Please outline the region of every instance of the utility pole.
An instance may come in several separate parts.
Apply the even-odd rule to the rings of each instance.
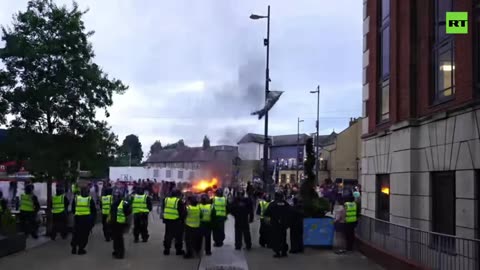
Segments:
[[[299,147],[300,141],[300,123],[305,121],[300,119],[298,116],[297,123],[297,152],[296,165],[295,163],[296,169],[296,181],[299,182],[299,173],[300,155]]]
[[[318,185],[319,181],[319,167],[320,163],[319,158],[320,153],[319,152],[319,111],[320,91],[320,86],[318,85],[316,91],[310,91],[310,93],[316,93],[317,95],[317,111],[316,130],[316,138],[315,142],[316,150],[316,167],[315,165],[316,173],[316,181]]]

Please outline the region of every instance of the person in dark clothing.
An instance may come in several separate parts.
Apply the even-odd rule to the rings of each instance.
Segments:
[[[52,240],[55,240],[57,233],[60,233],[62,239],[66,239],[67,235],[67,223],[68,211],[69,201],[65,194],[64,188],[61,186],[56,186],[56,196],[53,197],[51,202],[50,209],[52,209],[52,216],[53,224],[51,234],[50,236]]]
[[[112,193],[113,192],[112,188],[108,187],[107,187],[103,189],[102,190],[101,204],[102,218],[102,226],[104,237],[106,242],[110,241],[112,237],[111,223],[107,221],[110,215],[112,202],[113,202]]]
[[[111,225],[112,236],[113,244],[113,249],[112,256],[117,259],[123,259],[125,254],[124,238],[124,234],[127,228],[128,224],[128,218],[132,211],[130,204],[125,200],[123,200],[121,192],[116,192],[113,197],[113,202],[111,208],[111,212],[109,217]]]
[[[95,203],[93,199],[89,194],[89,190],[85,188],[81,188],[80,195],[76,196],[72,204],[72,211],[75,216],[74,219],[74,229],[71,244],[72,249],[71,253],[81,255],[87,254],[85,248],[88,243],[88,238],[91,231],[95,223],[96,211],[96,207]]]
[[[345,234],[347,251],[353,251],[354,244],[355,238],[355,229],[357,225],[358,215],[358,210],[357,212],[358,205],[357,205],[353,196],[350,196],[346,198],[345,207],[346,214],[345,223]]]
[[[246,198],[244,192],[237,192],[237,196],[231,205],[227,208],[229,213],[233,215],[235,219],[235,249],[240,250],[242,246],[242,238],[244,239],[247,250],[250,250],[252,246],[249,223],[253,223],[254,214],[252,202],[250,198]]]
[[[188,259],[193,257],[194,252],[198,254],[200,250],[199,242],[200,240],[200,228],[202,216],[201,208],[198,204],[196,197],[192,195],[188,197],[188,204],[186,208],[187,212],[185,223],[185,236],[186,252],[184,258]]]
[[[215,195],[213,199],[213,207],[215,211],[216,215],[212,221],[212,231],[214,243],[214,247],[219,247],[223,246],[223,243],[225,239],[225,222],[227,218],[227,212],[228,204],[226,199],[223,194],[223,190],[220,188],[216,190]]]
[[[165,223],[164,248],[164,255],[169,255],[171,246],[172,240],[175,239],[175,243],[176,255],[184,255],[183,246],[183,237],[184,221],[186,214],[186,210],[185,205],[180,198],[182,194],[179,190],[175,189],[171,191],[171,196],[164,199],[164,201],[162,205],[163,221]]]
[[[6,201],[3,197],[3,193],[0,189],[0,227],[2,223],[2,217],[5,212],[6,211],[8,210],[7,199]]]
[[[300,198],[298,196],[293,199],[292,215],[290,227],[290,242],[291,246],[290,253],[294,254],[297,253],[303,253],[304,249],[303,240],[303,221],[304,217],[303,204]]]
[[[33,184],[28,184],[25,188],[25,194],[22,194],[20,200],[20,222],[21,230],[27,235],[31,235],[34,239],[38,239],[37,229],[38,231],[37,214],[40,209],[40,207],[37,196],[33,195]]]
[[[270,240],[272,249],[275,253],[274,256],[275,258],[286,257],[287,255],[288,247],[286,239],[287,230],[291,216],[291,206],[285,201],[284,196],[282,192],[276,192],[274,201],[270,203],[265,212],[265,217],[269,217],[271,228]]]
[[[261,194],[260,197],[261,198],[258,205],[257,209],[256,214],[260,216],[259,242],[260,246],[265,247],[269,246],[269,236],[268,236],[270,229],[268,220],[265,218],[264,214],[270,202],[270,196],[266,194]]]
[[[148,228],[148,222],[149,214],[152,209],[152,201],[150,197],[145,194],[145,189],[141,187],[137,187],[136,195],[132,196],[131,204],[132,206],[134,217],[134,227],[133,231],[134,237],[134,241],[136,244],[139,240],[140,234],[143,242],[147,242],[149,237]]]
[[[200,240],[198,241],[198,245],[197,250],[201,250],[202,242],[205,241],[205,254],[209,256],[212,254],[211,251],[212,225],[212,221],[215,217],[215,211],[207,194],[203,194],[201,198],[201,202],[200,207],[202,214],[200,229]]]

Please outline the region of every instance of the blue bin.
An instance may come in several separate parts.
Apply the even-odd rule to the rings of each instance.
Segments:
[[[335,231],[334,226],[334,219],[329,217],[323,218],[308,218],[304,219],[304,245],[309,246],[315,246],[333,248],[334,234]]]

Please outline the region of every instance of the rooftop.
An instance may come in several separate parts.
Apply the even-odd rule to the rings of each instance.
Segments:
[[[181,147],[174,149],[165,149],[158,152],[150,156],[145,163],[162,163],[185,162],[205,162],[222,159],[233,159],[238,156],[238,148],[235,146],[220,145],[218,146],[212,146],[204,150],[202,147]]]
[[[331,134],[327,135],[319,135],[319,146],[326,146],[335,143],[335,140],[338,134],[333,131]],[[316,133],[312,133],[311,135],[314,140],[314,145],[316,145]]]
[[[291,146],[296,145],[297,145],[297,134],[291,134],[287,135],[284,135],[268,136],[271,141],[271,147]],[[251,133],[247,133],[238,143],[238,144],[249,143],[256,143],[263,144],[264,140],[264,135],[257,134]],[[299,144],[303,145],[309,137],[309,135],[307,134],[300,134],[299,137]]]

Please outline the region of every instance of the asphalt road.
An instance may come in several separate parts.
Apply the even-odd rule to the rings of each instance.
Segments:
[[[140,269],[144,270],[151,269],[174,269],[178,270],[217,269],[219,265],[228,265],[236,267],[232,269],[266,270],[270,269],[281,270],[300,269],[304,270],[311,269],[353,269],[357,270],[370,269],[382,269],[357,252],[347,255],[336,255],[330,250],[307,249],[304,255],[291,255],[287,258],[281,259],[272,259],[272,251],[258,246],[258,220],[253,224],[251,229],[254,246],[251,251],[235,251],[233,247],[233,218],[229,217],[226,228],[227,237],[224,248],[213,248],[213,256],[186,260],[181,257],[172,255],[168,256],[163,256],[163,241],[164,227],[157,213],[151,213],[149,230],[151,236],[148,243],[133,243],[133,238],[131,234],[126,235],[126,258],[122,260],[111,259],[112,243],[104,242],[101,230],[101,225],[95,227],[87,248],[87,254],[83,256],[70,254],[69,240],[48,241],[48,242],[23,252],[6,257],[0,259],[0,269],[37,270],[67,269],[72,270],[107,269]]]

